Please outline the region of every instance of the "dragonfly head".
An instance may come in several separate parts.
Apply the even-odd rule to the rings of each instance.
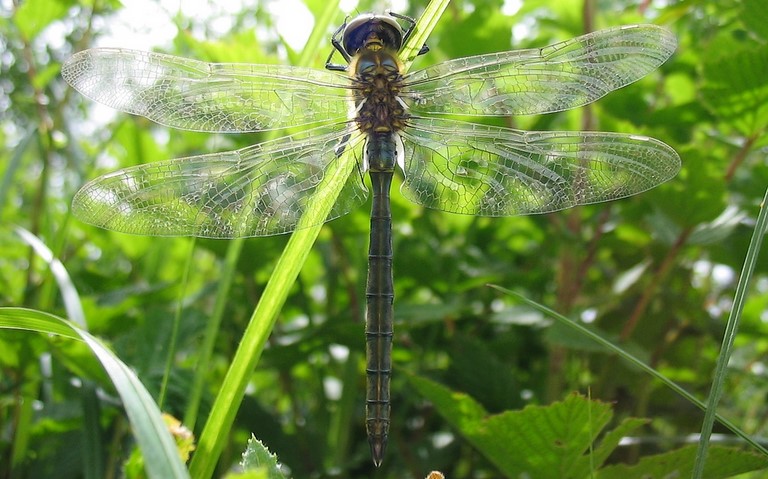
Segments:
[[[396,18],[388,14],[375,14],[370,13],[360,15],[347,23],[343,31],[342,44],[345,51],[351,56],[356,55],[361,49],[366,48],[376,49],[387,48],[396,52],[400,50],[403,42],[404,32]]]

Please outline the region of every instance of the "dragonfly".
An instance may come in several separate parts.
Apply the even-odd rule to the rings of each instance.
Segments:
[[[204,62],[163,54],[125,49],[99,48],[77,52],[63,66],[62,75],[70,85],[92,100],[171,128],[205,132],[239,133],[286,129],[289,134],[240,149],[138,165],[101,176],[85,184],[73,198],[72,212],[84,222],[115,231],[141,235],[231,238],[276,235],[327,222],[363,205],[368,196],[364,172],[369,177],[372,198],[366,293],[366,429],[374,465],[381,465],[387,444],[390,424],[390,383],[394,312],[393,255],[390,189],[396,170],[402,171],[401,194],[418,205],[452,213],[499,217],[553,212],[566,208],[622,198],[648,190],[672,178],[680,169],[680,158],[669,145],[647,136],[593,131],[526,131],[457,120],[455,116],[508,116],[552,113],[586,105],[643,77],[664,63],[676,49],[676,38],[666,29],[649,24],[605,29],[541,48],[492,53],[450,60],[406,74],[400,54],[416,23],[409,17],[389,12],[382,14],[366,13],[343,23],[331,38],[332,49],[324,70],[292,66]],[[325,179],[346,173],[338,196],[322,194]],[[345,63],[332,63],[334,54],[341,56]]]

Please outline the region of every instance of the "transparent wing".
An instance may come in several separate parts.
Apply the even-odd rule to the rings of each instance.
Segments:
[[[421,205],[454,213],[490,216],[506,216],[550,212],[570,207],[622,198],[648,190],[673,177],[680,169],[680,159],[671,147],[655,139],[641,136],[598,132],[530,132],[447,120],[415,118],[409,120],[410,127],[401,133],[405,148],[405,179],[402,189],[404,196]]]
[[[98,178],[85,185],[73,199],[73,214],[85,222],[115,231],[143,235],[170,236],[174,235],[225,238],[276,235],[297,229],[299,220],[306,211],[335,202],[330,215],[313,223],[302,223],[302,227],[313,226],[345,214],[365,201],[367,192],[359,174],[352,171],[338,199],[316,194],[324,177],[343,173],[339,154],[342,149],[354,149],[364,138],[351,126],[346,128],[337,125],[309,130],[299,135],[286,137],[234,151],[196,156],[130,167]]]
[[[546,113],[565,110],[590,103],[610,92],[638,80],[664,63],[676,48],[676,39],[671,32],[655,25],[637,25],[601,30],[540,49],[521,50],[468,57],[445,62],[407,76],[403,95],[415,113],[485,115],[513,115]]]
[[[341,74],[305,68],[275,65],[207,63],[175,56],[134,50],[101,48],[82,51],[69,58],[62,67],[62,75],[67,82],[87,97],[118,110],[146,117],[160,124],[180,129],[211,132],[245,132],[316,123],[330,123],[346,119],[347,110],[346,91],[351,85],[350,79]]]

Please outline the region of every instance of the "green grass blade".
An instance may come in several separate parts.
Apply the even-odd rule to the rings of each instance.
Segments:
[[[301,229],[292,235],[264,291],[262,298],[254,311],[216,398],[199,440],[197,450],[190,465],[190,473],[197,478],[207,478],[212,476],[219,457],[225,445],[238,408],[242,401],[249,377],[255,367],[290,290],[303,265],[322,226]],[[225,275],[217,293],[214,323],[219,324],[244,239],[238,239],[231,242],[227,257]],[[344,155],[338,163],[350,168],[342,180],[329,174],[323,186],[319,188],[319,194],[331,194],[335,200],[353,166],[348,155]],[[338,1],[329,3],[314,27],[316,33],[328,30],[333,17],[332,12],[338,9]],[[207,349],[212,348],[217,328],[209,325],[204,343]],[[302,221],[313,221],[322,215],[327,216],[329,212],[313,209],[314,216],[302,218]],[[309,42],[319,47],[318,34],[313,33]],[[311,57],[306,48],[301,60],[309,62]],[[209,361],[210,353],[202,360]],[[231,269],[231,275],[226,273]]]
[[[311,66],[312,61],[316,53],[329,46],[328,39],[328,31],[338,12],[340,0],[334,0],[326,3],[324,8],[317,19],[315,25],[299,58],[297,65],[306,67]]]
[[[83,439],[86,446],[83,450],[83,456],[84,477],[89,478],[98,478],[104,475],[104,468],[102,450],[99,401],[96,392],[96,387],[91,380],[83,380],[81,390],[81,400],[84,426],[82,433]],[[86,320],[79,294],[66,268],[45,243],[26,229],[17,227],[16,232],[24,242],[31,246],[37,255],[46,262],[58,286],[68,317],[85,330],[87,330]]]
[[[47,263],[61,294],[63,303],[69,319],[77,324],[82,328],[87,330],[87,326],[81,300],[69,274],[62,263],[54,255],[50,248],[36,236],[27,230],[17,226],[16,232],[24,242],[31,246],[37,255]]]
[[[151,396],[132,370],[126,365],[97,339],[73,323],[47,313],[21,308],[0,308],[0,328],[32,331],[44,334],[52,334],[85,342],[96,356],[111,379],[119,395],[144,458],[148,477],[160,479],[189,477],[186,469],[179,457],[175,443],[162,419],[160,411]]]
[[[558,321],[559,323],[568,327],[591,339],[609,351],[615,353],[623,359],[657,379],[702,410],[706,411],[708,406],[673,381],[646,364],[638,358],[578,323],[571,320],[551,309],[527,298],[520,294],[496,285],[488,285],[491,287],[520,300],[529,306]],[[754,440],[745,432],[725,418],[719,415],[715,415],[716,419],[751,446],[762,453],[768,456],[768,450]]]
[[[234,280],[238,261],[245,239],[239,238],[230,241],[222,273],[218,285],[213,312],[208,320],[197,367],[201,371],[207,371],[212,357],[216,338],[228,299],[231,286]],[[338,8],[338,0],[327,3],[316,24],[298,63],[301,66],[306,66],[310,63],[314,53],[318,50],[329,26]],[[184,423],[188,428],[193,429],[196,422],[206,377],[202,374],[198,374],[195,378],[190,394],[190,398],[185,416]]]
[[[417,56],[419,50],[427,43],[426,40],[434,29],[451,0],[432,0],[427,6],[417,22],[412,33],[407,42],[403,47],[401,53],[401,57],[405,66],[404,70],[408,71],[412,63]]]
[[[248,381],[291,288],[307,257],[322,226],[322,225],[300,229],[292,235],[267,284],[262,297],[251,318],[215,401],[210,415],[201,435],[197,450],[190,467],[192,476],[196,478],[208,478],[213,474],[216,462],[225,444],[227,435],[243,397]],[[327,171],[322,185],[318,189],[317,204],[329,206],[324,212],[320,207],[310,209],[318,216],[327,217],[333,202],[325,198],[338,196],[348,176],[354,169],[355,165],[351,155],[343,155],[334,171]],[[304,216],[301,221],[317,222],[316,217]]]
[[[709,440],[716,417],[715,412],[722,394],[727,372],[727,367],[732,354],[734,341],[737,333],[747,295],[748,286],[753,275],[757,260],[768,222],[768,213],[766,206],[768,199],[768,190],[766,190],[752,237],[747,251],[744,265],[737,286],[733,303],[726,326],[721,349],[716,366],[712,386],[708,400],[692,477],[696,479],[702,479],[709,446]]]

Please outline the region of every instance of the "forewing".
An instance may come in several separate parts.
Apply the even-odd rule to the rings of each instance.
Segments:
[[[405,148],[405,179],[402,190],[405,197],[423,206],[455,213],[489,216],[508,216],[555,211],[574,206],[619,199],[645,191],[673,177],[680,169],[680,159],[671,147],[655,139],[641,136],[598,132],[529,132],[447,120],[414,118],[409,121],[410,127],[401,133]]]
[[[655,25],[634,25],[602,30],[543,48],[489,54],[447,61],[409,75],[402,94],[415,113],[485,115],[514,115],[547,113],[565,110],[590,103],[610,92],[638,80],[664,63],[676,48],[676,39],[671,32]]]
[[[292,137],[285,137],[234,151],[196,156],[130,167],[98,178],[85,185],[73,199],[73,213],[83,221],[103,228],[126,233],[160,236],[194,236],[212,238],[229,238],[273,235],[289,232],[297,228],[300,218],[308,211],[334,202],[329,216],[309,223],[303,221],[301,227],[313,226],[345,214],[365,201],[368,192],[356,170],[349,175],[338,199],[318,194],[324,177],[341,172],[340,145],[355,151],[363,137],[351,127],[335,125],[335,128],[320,127]]]
[[[347,114],[346,89],[350,87],[350,81],[346,76],[335,73],[299,67],[229,63],[207,63],[185,58],[149,52],[121,49],[99,48],[78,52],[65,62],[62,68],[62,75],[67,82],[87,97],[118,110],[146,117],[160,124],[180,129],[211,132],[248,132],[317,123],[330,123],[345,119]]]

